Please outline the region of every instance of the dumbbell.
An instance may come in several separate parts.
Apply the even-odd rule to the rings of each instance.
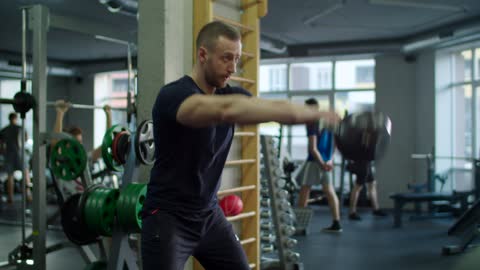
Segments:
[[[347,115],[337,126],[329,128],[334,132],[336,145],[339,150],[345,159],[356,161],[371,161],[380,159],[385,153],[390,142],[392,124],[390,119],[386,114],[379,112],[363,112]]]

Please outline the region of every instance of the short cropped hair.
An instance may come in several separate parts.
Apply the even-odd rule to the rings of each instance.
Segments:
[[[209,23],[202,27],[198,34],[196,41],[196,45],[197,49],[203,46],[209,50],[213,50],[215,47],[215,43],[220,36],[226,37],[228,40],[236,41],[241,39],[241,35],[239,31],[235,28],[223,22],[218,21],[214,21]]]
[[[8,117],[9,121],[13,121],[14,120],[18,118],[16,117],[18,117],[16,113],[12,112],[13,113],[10,113]]]
[[[68,133],[74,136],[81,135],[83,134],[82,129],[76,126],[74,126],[67,129],[67,133]]]
[[[310,98],[306,100],[305,99],[305,104],[308,105],[318,105],[318,101],[314,98]]]

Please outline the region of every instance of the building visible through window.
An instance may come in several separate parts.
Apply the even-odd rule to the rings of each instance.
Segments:
[[[374,81],[374,71],[372,66],[357,66],[356,69],[356,80],[357,84],[373,83]]]

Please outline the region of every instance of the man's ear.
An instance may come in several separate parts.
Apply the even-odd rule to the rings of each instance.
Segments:
[[[202,46],[198,50],[198,58],[200,62],[201,63],[207,62],[206,61],[208,57],[208,52],[206,48]]]

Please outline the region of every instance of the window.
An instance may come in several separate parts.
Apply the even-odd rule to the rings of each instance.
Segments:
[[[128,90],[128,78],[116,78],[112,80],[112,88],[113,92],[127,92]]]
[[[367,60],[358,60],[342,61],[336,62],[335,71],[335,85],[337,89],[371,89],[375,88],[374,77],[374,69],[375,63],[373,59]]]
[[[453,152],[453,156],[460,157],[472,157],[473,153],[472,126],[473,117],[472,116],[472,90],[471,85],[466,85],[464,86],[456,87],[453,92],[452,112],[453,120],[453,139],[454,143]]]
[[[436,169],[438,173],[447,173],[449,178],[449,184],[444,191],[449,191],[453,189],[460,191],[467,191],[472,189],[473,176],[471,159],[480,157],[479,148],[480,137],[477,131],[480,124],[479,117],[480,106],[479,89],[479,48],[469,48],[465,46],[460,49],[450,48],[437,52],[436,59],[436,116],[435,145],[436,157]]]
[[[374,69],[370,66],[357,66],[356,69],[356,82],[360,84],[372,84],[374,81]]]
[[[302,105],[306,99],[313,97],[318,100],[321,109],[334,109],[342,115],[346,109],[351,113],[366,110],[373,110],[375,102],[375,92],[374,71],[375,63],[374,59],[353,60],[336,62],[331,60],[322,59],[316,62],[312,61],[285,60],[285,63],[268,63],[260,65],[260,94],[261,98],[282,99],[287,99]],[[283,137],[282,144],[286,147],[292,160],[303,161],[308,156],[307,148],[308,142],[305,125],[283,126]],[[273,123],[260,124],[260,134],[265,134],[277,136],[280,134],[280,125]],[[334,77],[333,70],[335,65],[335,85],[333,81]],[[274,70],[278,70],[279,76],[275,75]],[[272,93],[272,91],[282,91],[282,93]],[[339,178],[338,173],[334,173],[335,177]]]
[[[465,50],[454,53],[452,56],[453,68],[453,82],[459,82],[470,81],[472,78],[471,74],[472,72],[472,50]]]
[[[476,129],[477,131],[480,126],[480,87],[476,87],[476,92],[475,90],[476,95],[475,99],[476,109]],[[475,132],[475,130],[474,129],[473,136],[475,136],[476,148],[477,149],[473,149],[473,156],[478,158],[479,156],[480,158],[480,132]]]
[[[316,63],[299,63],[291,64],[290,71],[290,90],[329,90],[332,86],[332,82],[331,78],[332,74],[332,62],[318,62]]]
[[[480,79],[480,48],[476,48],[478,49],[475,49],[475,60],[474,64],[475,72],[475,78],[476,80]]]
[[[375,91],[350,91],[346,92],[337,92],[335,95],[335,110],[341,117],[347,112],[350,114],[359,112],[364,111],[373,111],[375,102]]]
[[[273,64],[271,65],[266,65],[260,66],[260,92],[281,91],[287,91],[287,64]]]
[[[96,75],[94,85],[95,105],[103,106],[107,104],[114,108],[127,108],[128,78],[128,71],[118,71],[116,72],[100,73]],[[105,113],[101,110],[94,110],[94,119],[95,123],[94,128],[94,145],[101,145],[102,143],[103,137],[106,131],[106,120]],[[127,121],[127,115],[126,111],[114,110],[112,112],[112,125],[118,124],[122,125],[126,125]]]

